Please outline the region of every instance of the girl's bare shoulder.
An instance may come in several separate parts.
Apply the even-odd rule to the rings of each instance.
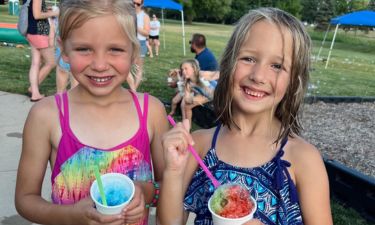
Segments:
[[[289,138],[288,143],[285,149],[286,157],[291,163],[294,168],[295,168],[296,172],[300,171],[304,171],[306,172],[310,170],[312,171],[319,167],[323,165],[323,161],[322,156],[319,150],[313,145],[302,138],[302,137],[296,136],[292,138]]]
[[[36,119],[41,119],[45,121],[58,115],[58,110],[54,96],[48,96],[50,97],[46,97],[34,104],[31,108],[29,113],[29,117]]]
[[[318,155],[319,155],[320,158],[320,153],[318,149],[313,145],[301,137],[299,136],[295,136],[293,137],[289,137],[287,146],[285,150],[285,151],[291,158],[292,159],[299,160],[307,158],[311,156]]]
[[[215,129],[216,128],[211,128],[209,129],[201,129],[197,130],[192,133],[193,139],[195,144],[194,147],[199,153],[201,157],[205,155],[208,151],[210,149],[213,136]]]

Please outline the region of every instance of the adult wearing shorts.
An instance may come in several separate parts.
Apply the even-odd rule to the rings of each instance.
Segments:
[[[160,27],[160,23],[158,19],[154,13],[152,16],[152,19],[150,23],[150,31],[149,40],[151,48],[150,54],[150,58],[153,54],[152,49],[153,45],[155,49],[155,55],[158,56],[159,54],[159,49],[160,43],[159,39]]]
[[[50,26],[48,18],[55,17],[59,16],[59,10],[47,9],[46,5],[45,0],[31,0],[29,9],[28,14],[28,28],[26,38],[30,45],[31,49],[31,64],[29,72],[29,78],[30,86],[28,90],[31,94],[30,101],[34,102],[38,101],[44,97],[39,91],[39,86],[46,77],[55,66],[54,53],[54,47],[49,40]]]
[[[142,7],[143,7],[144,0],[133,0],[133,3],[135,8],[137,19],[137,37],[139,41],[140,45],[140,58],[135,59],[135,75],[129,75],[127,79],[128,84],[130,89],[134,91],[136,91],[142,80],[143,72],[144,57],[146,56],[147,52],[147,46],[146,42],[149,35],[150,29],[150,20],[149,16],[145,13]]]

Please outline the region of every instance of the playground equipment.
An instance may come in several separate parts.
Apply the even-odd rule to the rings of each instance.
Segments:
[[[26,44],[28,43],[24,36],[23,36],[18,32],[17,28],[17,24],[4,23],[0,23],[0,42],[12,43],[17,44]]]

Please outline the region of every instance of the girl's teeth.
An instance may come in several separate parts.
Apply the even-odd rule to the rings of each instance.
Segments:
[[[110,77],[102,78],[92,77],[90,78],[96,82],[105,82],[111,79]]]
[[[245,89],[245,93],[252,96],[259,97],[263,97],[264,95],[264,93],[257,92],[249,90],[250,89]]]

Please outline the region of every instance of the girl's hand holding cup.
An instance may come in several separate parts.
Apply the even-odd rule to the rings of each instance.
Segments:
[[[139,222],[145,215],[146,210],[145,203],[145,199],[143,191],[139,182],[135,181],[134,183],[135,189],[134,195],[132,200],[131,201],[122,211],[122,215],[124,216],[126,225],[127,224],[131,224]]]
[[[102,214],[99,212],[93,207],[94,203],[90,197],[86,197],[88,198],[83,199],[72,206],[72,213],[68,214],[76,218],[74,221],[78,221],[80,225],[81,224],[91,224],[95,223],[104,224],[123,224],[124,219],[123,215],[119,214],[111,215],[106,215]]]

